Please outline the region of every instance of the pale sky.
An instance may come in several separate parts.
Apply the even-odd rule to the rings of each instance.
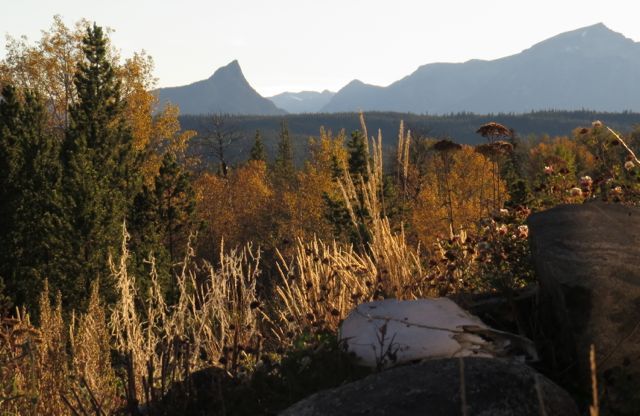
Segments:
[[[0,35],[26,36],[33,41],[40,38],[40,30],[49,28],[56,13],[70,26],[82,17],[116,30],[110,38],[125,57],[144,48],[154,59],[156,76],[161,87],[182,85],[207,78],[218,68],[237,58],[248,81],[264,97],[287,91],[338,89],[354,79],[373,84],[385,86],[411,73],[421,65],[434,62],[462,62],[472,58],[493,59],[513,54],[556,34],[600,22],[636,41],[640,41],[640,3],[634,0],[581,1],[535,0],[392,0],[267,0],[184,0],[178,1],[148,0],[0,0]],[[5,50],[3,41],[0,45],[0,58],[4,57]]]

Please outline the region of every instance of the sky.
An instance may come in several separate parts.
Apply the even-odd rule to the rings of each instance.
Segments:
[[[635,0],[582,1],[544,0],[391,0],[179,0],[0,0],[0,35],[25,36],[34,41],[40,38],[40,31],[51,26],[54,15],[59,14],[70,27],[82,17],[113,29],[111,40],[125,57],[143,49],[154,58],[156,75],[160,87],[183,85],[207,78],[218,68],[237,58],[249,83],[264,97],[285,91],[328,90],[336,91],[354,79],[376,85],[385,86],[415,71],[419,66],[434,62],[463,62],[470,59],[494,59],[518,53],[538,42],[560,33],[601,22],[635,41],[640,41],[639,4]],[[4,42],[0,42],[0,60],[5,54]]]

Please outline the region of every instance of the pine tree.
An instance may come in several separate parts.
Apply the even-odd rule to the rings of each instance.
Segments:
[[[160,282],[169,293],[174,286],[170,285],[173,266],[182,258],[188,242],[189,234],[195,227],[195,193],[192,187],[189,174],[183,170],[176,160],[175,154],[168,152],[164,155],[159,172],[155,179],[153,188],[144,186],[141,192],[136,196],[132,212],[130,229],[132,236],[131,245],[137,259],[137,270],[144,270],[144,261],[152,254],[155,259]]]
[[[274,173],[277,181],[280,182],[289,183],[293,181],[295,171],[293,159],[293,151],[289,131],[285,120],[281,124],[281,129],[276,157],[274,164]]]
[[[120,83],[108,58],[108,43],[101,28],[95,25],[88,28],[83,43],[84,60],[80,64],[74,80],[78,95],[77,101],[70,109],[70,127],[65,138],[63,158],[65,167],[64,190],[67,199],[69,228],[66,237],[71,244],[70,250],[67,254],[69,264],[66,300],[76,300],[88,293],[91,281],[104,274],[107,269],[107,259],[110,251],[115,252],[122,238],[122,227],[138,186],[137,173],[138,160],[132,146],[132,136],[126,125],[124,114],[124,104],[120,96]],[[103,283],[109,279],[100,279]]]
[[[19,168],[22,156],[20,153],[18,144],[19,140],[20,132],[23,126],[21,124],[20,115],[22,108],[18,100],[15,89],[11,86],[5,86],[2,91],[2,98],[0,101],[0,194],[2,197],[0,200],[0,232],[4,235],[4,227],[9,220],[11,209],[9,201],[15,193],[15,177]]]
[[[12,293],[15,301],[24,300],[24,295],[17,286],[20,279],[18,275],[16,260],[20,243],[15,241],[16,233],[15,214],[19,205],[19,173],[23,159],[20,144],[23,127],[21,118],[22,108],[15,91],[11,86],[5,86],[2,91],[2,97],[0,101],[0,279],[3,279],[8,286],[8,293]]]
[[[509,195],[509,200],[505,202],[505,206],[510,207],[527,206],[531,201],[531,193],[523,171],[524,161],[525,156],[521,151],[520,141],[515,132],[511,129],[511,135],[509,141],[513,147],[511,152],[507,156],[503,165],[501,175],[506,181]]]
[[[158,175],[155,181],[155,193],[158,204],[158,218],[161,225],[165,245],[169,252],[172,261],[176,261],[181,254],[186,245],[189,231],[194,224],[195,200],[195,194],[191,185],[189,175],[181,169],[173,153],[166,153]]]
[[[367,169],[368,157],[366,143],[366,139],[360,131],[357,130],[351,133],[351,138],[347,144],[349,154],[348,165],[350,174],[355,177],[360,175],[365,181],[368,181]]]
[[[59,160],[59,144],[47,128],[47,112],[37,96],[28,91],[23,94],[24,98],[20,101],[13,87],[5,87],[0,102],[0,273],[15,304],[33,306],[45,278],[49,278],[54,285],[58,286],[64,263],[60,256],[63,249],[63,241],[59,238],[63,228],[62,215],[62,200],[60,190],[61,168]]]
[[[256,133],[253,145],[250,152],[250,156],[249,160],[256,161],[261,161],[266,162],[266,154],[263,142],[261,137],[260,130],[256,130]]]

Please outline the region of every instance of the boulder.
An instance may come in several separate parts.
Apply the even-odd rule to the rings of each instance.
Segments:
[[[577,372],[577,384],[588,390],[590,386],[588,375],[590,371],[589,350],[591,343],[595,346],[598,371],[608,383],[604,390],[616,396],[615,389],[622,391],[620,382],[612,380],[613,375],[623,375],[624,390],[628,390],[629,383],[638,383],[632,379],[640,371],[640,209],[616,204],[591,202],[585,204],[560,206],[532,215],[528,220],[533,259],[540,286],[540,319],[543,334],[551,344],[547,356],[553,357],[558,373]],[[620,399],[627,402],[631,398]]]
[[[295,404],[283,412],[282,416],[365,415],[476,416],[499,416],[552,415],[575,416],[579,414],[574,402],[566,392],[549,380],[525,365],[500,359],[474,357],[428,360],[415,364],[396,367],[367,377],[361,380],[330,390],[317,393]]]
[[[430,298],[406,301],[387,299],[360,304],[350,313],[340,326],[339,337],[349,351],[354,353],[359,360],[359,364],[371,367],[381,368],[420,359],[447,358],[473,356],[486,357],[507,356],[525,351],[528,358],[537,358],[535,349],[530,341],[518,336],[489,328],[478,318],[472,315],[447,298]]]

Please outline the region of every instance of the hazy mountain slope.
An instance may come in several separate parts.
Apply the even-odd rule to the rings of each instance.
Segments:
[[[322,92],[310,91],[302,91],[297,93],[291,92],[286,92],[270,97],[266,97],[270,100],[278,107],[290,113],[306,113],[319,112],[331,99],[336,93],[326,90]]]
[[[518,54],[491,61],[474,60],[456,64],[438,63],[421,66],[414,73],[386,87],[372,86],[355,81],[342,88],[322,110],[329,112],[365,110],[394,111],[439,114],[463,111],[482,113],[511,112],[522,112],[547,109],[580,109],[585,108],[603,111],[640,110],[640,45],[601,24],[591,26],[558,35],[537,44]]]
[[[157,89],[158,96],[161,104],[170,102],[179,106],[182,114],[199,114],[218,113],[264,115],[276,115],[286,113],[269,100],[259,95],[249,84],[243,74],[238,62],[235,60],[226,66],[219,68],[210,78],[183,86]]]

